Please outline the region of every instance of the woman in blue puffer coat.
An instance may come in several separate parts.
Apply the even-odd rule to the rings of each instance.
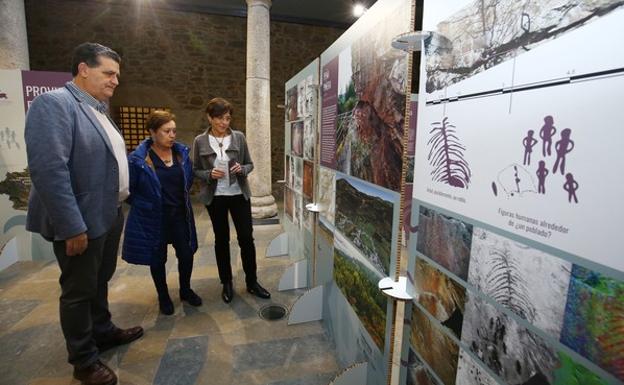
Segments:
[[[155,110],[147,117],[146,126],[152,136],[144,140],[129,156],[130,186],[130,196],[127,201],[131,206],[125,228],[122,258],[129,263],[148,265],[157,291],[160,311],[167,315],[173,314],[174,306],[168,292],[166,277],[167,245],[172,244],[176,252],[179,274],[179,298],[194,306],[201,306],[202,300],[190,287],[194,253],[197,249],[197,236],[189,192],[193,179],[192,166],[189,157],[189,147],[175,141],[176,131],[175,116],[167,111]]]

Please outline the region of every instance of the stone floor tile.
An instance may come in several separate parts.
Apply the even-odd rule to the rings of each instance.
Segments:
[[[109,285],[109,300],[114,322],[121,327],[142,325],[146,333],[142,338],[130,344],[112,349],[102,354],[101,359],[117,373],[120,385],[239,385],[324,385],[340,371],[333,346],[327,339],[321,321],[288,326],[286,318],[276,321],[263,320],[258,315],[259,308],[270,303],[283,304],[288,310],[305,290],[277,291],[279,280],[284,271],[293,261],[286,257],[265,258],[266,246],[282,231],[280,226],[259,226],[253,231],[256,243],[259,282],[273,294],[271,300],[262,300],[247,293],[234,229],[231,225],[231,253],[236,295],[232,304],[223,303],[214,252],[214,237],[206,210],[199,204],[195,209],[200,247],[195,257],[192,287],[203,298],[203,305],[196,308],[179,301],[177,263],[174,252],[170,247],[167,265],[167,280],[176,311],[172,316],[161,315],[148,267],[128,264],[120,258],[116,272]],[[72,368],[67,362],[67,354],[58,319],[59,271],[55,261],[41,262],[20,262],[0,272],[0,356],[0,385],[79,385],[72,377]]]
[[[190,338],[174,339],[170,339],[154,380],[154,385],[194,385],[199,374],[206,359],[207,351],[209,340],[209,336],[199,336]]]
[[[40,301],[32,300],[12,300],[0,298],[0,335],[6,332],[10,329],[40,304]]]

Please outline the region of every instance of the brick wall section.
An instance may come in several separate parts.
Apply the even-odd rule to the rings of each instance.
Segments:
[[[176,121],[181,141],[190,144],[194,136],[204,129],[206,123],[203,112],[207,100],[216,96],[224,97],[233,103],[235,110],[233,125],[245,131],[246,19],[240,18],[151,8],[147,2],[133,2],[131,6],[92,1],[58,0],[25,0],[31,70],[69,71],[71,51],[78,43],[91,40],[112,47],[122,55],[121,82],[111,103],[113,110],[120,105],[169,106],[177,116]],[[284,104],[284,83],[315,58],[345,31],[340,29],[276,22],[271,22],[271,111],[272,181],[283,179],[284,111],[276,106]]]

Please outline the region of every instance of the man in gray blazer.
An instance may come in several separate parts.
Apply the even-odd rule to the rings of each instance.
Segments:
[[[112,323],[108,305],[108,283],[116,268],[118,248],[124,220],[121,203],[128,195],[128,166],[123,137],[107,114],[107,103],[118,84],[120,57],[114,50],[96,43],[84,43],[75,48],[72,63],[73,79],[62,88],[41,95],[33,101],[26,118],[25,134],[28,164],[32,181],[26,227],[30,231],[38,233],[53,243],[53,247],[61,272],[60,320],[69,355],[68,360],[74,367],[74,377],[87,385],[112,385],[117,383],[116,374],[99,360],[99,353],[115,346],[128,343],[142,336],[144,330],[139,326],[128,329],[120,329]]]

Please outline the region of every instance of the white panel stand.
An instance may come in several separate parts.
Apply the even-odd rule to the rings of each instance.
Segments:
[[[313,214],[313,221],[314,225],[313,230],[313,245],[312,250],[313,248],[311,263],[311,271],[312,277],[311,286],[316,285],[316,241],[317,237],[316,230],[318,222],[318,215],[320,211],[320,206],[316,203],[308,203],[305,208]]]
[[[13,237],[5,244],[4,244],[2,249],[0,253],[0,271],[1,271],[19,260],[19,256],[18,247],[17,237]]]
[[[318,204],[312,203],[306,205],[306,209],[312,213],[314,217],[313,241],[312,254],[310,261],[307,258],[296,262],[287,269],[282,276],[279,283],[278,291],[288,290],[308,287],[307,278],[308,280],[308,270],[311,270],[311,281],[310,285],[315,285],[316,281],[315,273],[316,267],[316,225],[318,222],[318,218],[319,208]],[[282,233],[272,241],[269,247],[281,237],[284,236],[283,238],[287,249],[288,237],[286,233]]]
[[[266,257],[275,257],[288,255],[288,234],[284,232],[276,237],[271,241],[267,247],[266,252]]]
[[[403,335],[403,321],[405,309],[405,302],[412,300],[414,291],[413,287],[409,282],[405,276],[399,276],[397,282],[392,278],[388,277],[381,279],[378,283],[378,287],[384,295],[388,296],[392,301],[394,316],[394,329],[393,333],[394,337]],[[401,345],[396,338],[390,343],[395,345],[392,347],[393,353],[390,359],[389,380],[388,384],[395,385],[399,384],[401,365]]]
[[[305,293],[300,297],[297,300],[294,304],[289,314],[288,323],[286,324],[290,325],[314,321],[321,320],[322,316],[323,286],[318,286]]]
[[[330,385],[359,385],[366,384],[367,380],[367,362],[358,363],[346,369],[330,382]]]
[[[278,291],[283,291],[287,290],[298,289],[307,287],[307,279],[308,261],[305,259],[293,263],[291,266],[289,266],[280,279],[278,287]]]

